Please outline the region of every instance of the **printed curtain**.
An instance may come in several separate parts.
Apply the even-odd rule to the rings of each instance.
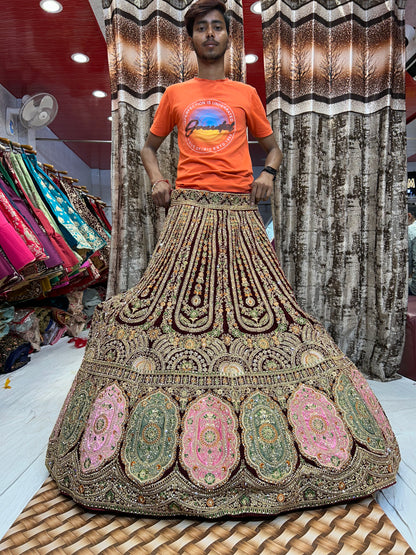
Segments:
[[[394,377],[400,362],[404,338],[405,313],[407,301],[406,267],[407,247],[404,52],[404,0],[319,0],[263,0],[262,7],[267,104],[267,112],[284,153],[284,158],[273,202],[276,248],[284,270],[301,305],[323,323],[343,351],[367,374],[383,380]]]
[[[154,207],[151,197],[151,186],[139,157],[139,152],[144,143],[161,96],[167,86],[193,77],[197,72],[196,58],[190,47],[184,25],[184,15],[192,0],[103,0],[112,94],[112,242],[107,297],[129,289],[137,283],[147,266],[163,223],[164,211]],[[231,14],[231,32],[233,44],[226,57],[226,72],[228,77],[235,80],[244,80],[242,6],[240,1],[229,0],[227,6]],[[159,158],[163,174],[174,183],[178,155],[175,137],[172,133],[159,150]]]

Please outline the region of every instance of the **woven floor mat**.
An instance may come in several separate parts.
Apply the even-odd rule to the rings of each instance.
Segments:
[[[169,555],[185,554],[200,555],[205,554],[226,555],[230,554],[247,555],[339,555],[415,555],[404,539],[372,497],[353,504],[335,506],[325,509],[307,510],[280,516],[272,520],[224,521],[198,521],[187,519],[166,519],[140,518],[103,513],[93,514],[84,510],[72,501],[59,493],[50,477],[28,505],[0,543],[0,553],[25,554],[146,554]]]

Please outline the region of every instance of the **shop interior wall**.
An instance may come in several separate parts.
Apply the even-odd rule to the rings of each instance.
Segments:
[[[31,144],[37,152],[37,158],[39,162],[51,164],[58,170],[66,170],[70,176],[79,179],[79,185],[86,186],[90,193],[101,198],[107,204],[106,211],[107,217],[111,217],[111,171],[91,168],[65,144],[59,141],[42,141],[41,138],[54,139],[59,138],[47,127],[30,132],[19,123],[17,116],[12,117],[16,125],[13,133],[11,133],[7,113],[7,108],[19,109],[21,105],[21,99],[16,98],[0,84],[0,136],[21,144]]]

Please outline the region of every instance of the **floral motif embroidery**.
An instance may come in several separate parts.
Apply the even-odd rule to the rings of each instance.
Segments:
[[[135,481],[143,485],[157,480],[175,461],[175,455],[177,443],[177,431],[179,423],[179,412],[177,406],[169,396],[162,391],[158,391],[141,399],[131,414],[123,447],[121,453],[127,475]]]
[[[90,381],[85,381],[76,387],[70,400],[62,422],[62,425],[58,441],[58,454],[63,455],[76,444],[84,428],[86,420],[90,410],[94,390]]]
[[[307,457],[314,460],[322,466],[335,469],[343,467],[349,460],[352,443],[350,436],[341,419],[337,414],[335,405],[323,394],[313,388],[301,384],[288,401],[288,417],[294,428],[295,438],[302,453]]]
[[[317,364],[323,360],[324,360],[324,358],[322,354],[318,351],[313,349],[310,349],[302,353],[301,357],[301,361],[302,365],[307,366]]]
[[[261,478],[272,483],[279,483],[292,474],[297,462],[297,454],[289,433],[288,427],[282,412],[276,402],[260,392],[256,392],[249,397],[242,406],[241,421],[246,458],[250,465],[254,467]]]
[[[363,398],[368,408],[378,423],[385,437],[390,441],[394,441],[394,435],[389,422],[381,406],[366,380],[360,372],[353,366],[351,366],[351,378],[353,383],[358,392]]]
[[[209,394],[201,397],[189,405],[183,420],[183,434],[181,440],[181,461],[189,473],[193,482],[206,488],[213,488],[226,481],[239,460],[239,439],[236,432],[237,420],[231,407],[224,401],[213,395]]]
[[[221,376],[232,377],[245,376],[245,370],[242,364],[231,360],[227,360],[222,362],[218,366],[219,373]]]
[[[132,362],[132,366],[137,372],[141,373],[145,373],[152,372],[155,370],[156,366],[155,362],[152,358],[143,356],[140,356]]]
[[[67,395],[56,422],[53,429],[52,433],[50,437],[51,440],[55,440],[58,438],[60,431],[62,422],[67,410],[68,405],[73,396],[74,391],[77,384],[77,379],[75,378]]]
[[[46,464],[60,487],[86,506],[132,512],[139,515],[221,517],[225,515],[268,514],[351,499],[394,483],[400,456],[393,434],[384,452],[366,446],[368,421],[389,430],[370,393],[351,364],[325,330],[298,306],[256,212],[246,195],[225,195],[196,191],[172,192],[173,202],[157,248],[143,277],[135,287],[102,303],[96,310],[85,357],[49,445]],[[114,417],[107,429],[97,415],[95,422],[110,434],[97,453],[109,455],[99,472],[85,470],[87,444],[97,447],[101,438],[91,438],[94,411],[100,412],[98,398],[114,384],[126,393],[125,422],[114,412],[104,413]],[[348,417],[340,403],[334,388],[341,373],[348,377],[351,391],[361,399],[357,406],[348,396],[344,406],[358,420],[364,415],[363,430],[349,428]],[[239,414],[243,448],[238,433]],[[118,441],[118,428],[124,428]]]
[[[81,469],[83,472],[94,471],[112,457],[116,451],[119,443],[122,431],[122,427],[126,417],[126,408],[127,402],[125,397],[122,392],[116,384],[112,384],[99,394],[93,405],[80,446],[80,459]]]
[[[354,437],[369,448],[377,452],[384,453],[386,446],[384,438],[377,422],[364,400],[361,396],[361,392],[358,391],[349,377],[342,373],[337,380],[334,389],[334,394],[346,421]]]

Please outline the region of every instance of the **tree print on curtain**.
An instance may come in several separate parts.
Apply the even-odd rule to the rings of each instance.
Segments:
[[[128,289],[137,283],[148,264],[164,219],[164,211],[154,207],[151,197],[151,187],[138,153],[145,141],[159,101],[167,86],[194,77],[197,72],[196,58],[190,47],[183,19],[192,0],[112,0],[103,0],[109,61],[112,98],[112,195],[113,227],[109,277],[107,295],[111,296]],[[226,56],[226,73],[229,78],[244,81],[242,10],[241,1],[230,0],[227,5],[231,18],[232,45]],[[163,174],[174,183],[178,155],[175,138],[173,133],[163,144],[158,154]]]
[[[407,251],[404,50],[404,0],[370,1],[328,1],[278,0],[262,2],[267,104],[267,112],[284,153],[284,158],[273,202],[274,219],[278,256],[302,306],[322,322],[345,353],[367,374],[383,379],[394,377],[400,362],[403,344],[407,295],[406,272]]]

